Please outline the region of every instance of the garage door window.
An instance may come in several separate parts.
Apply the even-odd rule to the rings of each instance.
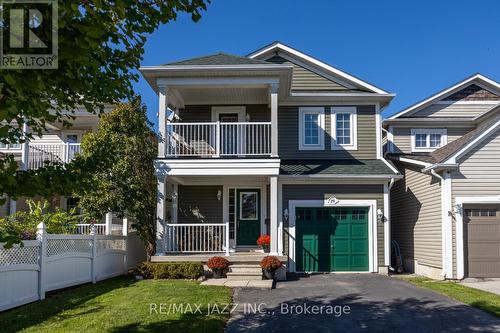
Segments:
[[[497,213],[497,209],[487,208],[483,208],[479,209],[465,209],[465,215],[468,217],[496,217]]]

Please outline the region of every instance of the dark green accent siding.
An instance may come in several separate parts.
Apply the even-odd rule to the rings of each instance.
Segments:
[[[298,208],[296,210],[296,252],[297,270],[310,272],[319,271],[368,271],[369,267],[368,230],[368,209],[343,207],[339,208],[326,207],[320,208]]]
[[[211,122],[211,112],[212,106],[228,106],[226,105],[186,105],[184,109],[179,109],[180,122]],[[244,105],[247,113],[250,117],[250,122],[267,122],[271,121],[271,115],[269,107],[267,105],[255,104],[251,104],[249,105]]]
[[[280,106],[278,112],[278,134],[279,156],[283,159],[376,159],[376,134],[375,105],[361,105],[357,107],[357,150],[348,151],[342,150],[331,150],[331,142],[332,134],[330,106],[325,106],[325,150],[299,150],[299,106]],[[348,107],[353,105],[344,105]]]
[[[267,60],[269,62],[281,64],[286,64],[293,65],[292,84],[291,90],[296,91],[340,91],[342,92],[349,91],[349,88],[343,86],[334,81],[333,81],[299,65],[289,61],[277,55]]]
[[[282,187],[282,209],[288,209],[288,200],[324,200],[324,194],[334,194],[339,199],[377,200],[377,208],[382,209],[384,204],[383,199],[383,185],[347,185],[325,184],[316,184],[298,185],[284,184]],[[383,223],[377,223],[377,230],[378,266],[384,266],[384,228]],[[288,234],[288,222],[284,221],[284,251],[287,256],[289,243]]]
[[[222,191],[222,186],[188,186],[178,185],[178,223],[223,223],[223,215],[222,200],[217,200],[217,194],[219,190]]]

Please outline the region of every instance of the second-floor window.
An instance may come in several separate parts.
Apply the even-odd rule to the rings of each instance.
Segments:
[[[332,150],[353,150],[357,149],[357,116],[356,107],[332,107],[331,112],[332,143]]]
[[[9,143],[11,144],[0,143],[0,149],[3,150],[11,150],[9,149],[16,150],[21,149],[21,145],[18,143]]]
[[[324,150],[324,143],[325,115],[323,107],[301,107],[299,110],[299,150]]]
[[[447,144],[447,133],[446,129],[412,129],[411,132],[412,148],[412,152],[430,152],[443,146]]]

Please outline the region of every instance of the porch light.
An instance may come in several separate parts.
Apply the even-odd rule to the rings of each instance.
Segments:
[[[222,197],[222,191],[220,190],[218,190],[217,195],[217,200],[220,201]]]
[[[247,112],[245,118],[248,123],[250,120],[250,114],[248,113]]]
[[[285,209],[283,214],[284,216],[284,218],[287,222],[289,218],[289,213],[288,209]]]
[[[383,222],[384,220],[384,214],[382,210],[381,209],[377,209],[377,221],[379,222]]]

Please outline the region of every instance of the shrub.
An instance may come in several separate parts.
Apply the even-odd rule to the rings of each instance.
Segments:
[[[262,269],[270,271],[274,271],[279,268],[282,267],[282,263],[277,257],[273,256],[266,256],[261,260],[260,265]]]
[[[269,246],[270,244],[270,236],[268,235],[261,235],[257,240],[257,245],[264,247],[265,246]]]
[[[215,270],[215,269],[224,270],[228,268],[230,264],[228,260],[222,257],[218,256],[214,256],[208,260],[207,265],[210,269]]]
[[[173,262],[159,263],[143,262],[136,268],[134,273],[142,276],[146,279],[196,279],[203,275],[204,272],[202,263],[196,262]]]

